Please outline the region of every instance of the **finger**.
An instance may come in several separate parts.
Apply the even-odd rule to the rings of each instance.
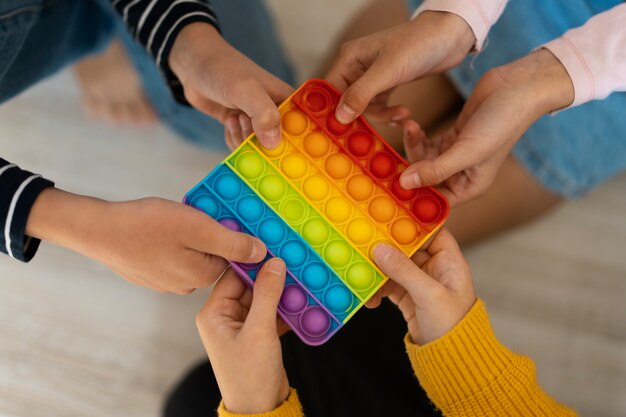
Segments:
[[[374,256],[377,264],[380,268],[388,277],[406,290],[410,295],[417,306],[423,304],[424,300],[428,300],[430,294],[434,291],[440,289],[440,285],[418,267],[405,255],[397,249],[389,245],[381,244],[374,249]]]
[[[336,114],[336,118],[340,123],[347,124],[351,122],[366,110],[371,100],[379,94],[391,87],[390,82],[389,66],[384,64],[379,61],[375,61],[373,65],[344,92],[337,107]]]
[[[410,110],[405,106],[400,105],[392,106],[388,106],[384,105],[369,106],[365,112],[365,115],[369,121],[380,123],[384,123],[393,126],[400,124],[404,120],[410,117]]]
[[[265,246],[260,240],[241,232],[229,229],[203,213],[190,207],[184,206],[189,209],[186,213],[188,217],[188,221],[182,224],[183,230],[180,236],[185,236],[188,248],[209,254],[218,256],[230,261],[249,263],[256,263],[261,261],[265,256],[267,251]]]
[[[246,324],[247,326],[256,327],[263,329],[269,329],[273,332],[276,332],[276,319],[278,304],[280,300],[284,286],[286,269],[284,261],[278,258],[273,258],[266,262],[259,272],[253,288],[253,296],[252,303]]]
[[[232,114],[227,117],[225,124],[225,128],[229,133],[230,139],[230,143],[233,147],[233,149],[236,148],[241,141],[242,134],[241,130],[241,126],[239,122],[239,118],[237,114]]]
[[[248,137],[253,133],[253,129],[252,124],[250,118],[245,114],[240,112],[239,117],[239,122],[241,127],[242,135],[242,140],[244,140]]]
[[[229,269],[220,279],[212,290],[209,302],[215,302],[221,299],[240,300],[245,293],[247,288],[243,281],[238,277],[236,272],[232,269]]]
[[[412,120],[407,120],[403,122],[403,141],[408,160],[413,163],[424,159],[425,155],[425,147],[424,142],[426,138],[426,134],[421,128],[418,123]]]
[[[473,166],[478,165],[483,160],[475,160],[474,156],[467,151],[467,147],[461,142],[456,142],[444,153],[432,160],[422,160],[413,164],[403,172],[400,178],[400,183],[403,188],[410,189],[428,186],[436,185],[458,173]]]
[[[267,92],[263,85],[257,82],[246,83],[245,93],[240,87],[241,93],[236,94],[236,105],[240,108],[250,117],[254,132],[263,146],[270,149],[276,148],[280,143],[282,135],[280,114],[276,105]]]

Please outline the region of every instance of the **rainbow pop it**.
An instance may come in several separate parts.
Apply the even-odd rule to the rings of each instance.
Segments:
[[[380,243],[387,243],[395,246],[410,256],[440,228],[449,213],[448,203],[440,193],[429,187],[406,191],[399,184],[400,173],[409,165],[373,129],[362,117],[348,125],[341,125],[333,115],[341,94],[323,80],[310,80],[280,106],[284,137],[278,149],[265,149],[253,134],[222,163],[185,196],[185,203],[200,209],[230,229],[251,234],[261,239],[269,250],[265,260],[275,256],[283,258],[287,267],[287,277],[278,312],[305,343],[312,345],[322,344],[335,334],[384,283],[387,279],[373,261],[373,248]],[[262,263],[252,265],[231,263],[232,267],[251,286]]]

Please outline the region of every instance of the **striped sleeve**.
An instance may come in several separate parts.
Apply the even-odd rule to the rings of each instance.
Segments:
[[[30,211],[38,195],[46,188],[55,185],[50,181],[38,175],[22,169],[0,157],[0,251],[20,261],[27,262],[33,259],[41,240],[25,235],[26,224]]]
[[[185,26],[194,22],[202,22],[212,25],[219,31],[218,20],[208,0],[113,0],[112,4],[114,9],[122,18],[128,29],[137,42],[141,44],[153,58],[163,73],[176,99],[180,102],[187,104],[180,81],[170,69],[168,65],[168,58],[176,37]]]

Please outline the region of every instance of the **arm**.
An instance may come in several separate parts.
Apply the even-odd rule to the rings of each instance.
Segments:
[[[377,263],[390,280],[370,304],[377,304],[383,295],[398,305],[408,325],[408,334],[405,340],[408,355],[419,380],[429,397],[445,416],[574,416],[575,412],[558,403],[542,390],[537,382],[534,365],[530,359],[512,352],[498,342],[491,329],[483,303],[475,298],[470,270],[451,234],[445,229],[436,236],[427,251],[417,252],[412,261],[392,246],[380,245],[374,250]]]
[[[0,157],[0,251],[20,261],[27,262],[33,258],[40,244],[40,240],[26,234],[26,223],[34,202],[42,191],[54,185],[52,182],[38,175],[22,169]]]
[[[483,47],[489,31],[501,15],[508,1],[509,0],[478,0],[470,1],[448,0],[425,0],[413,15],[413,19],[425,11],[439,11],[452,13],[457,15],[464,19],[472,30],[476,39],[475,48],[479,52]]]
[[[626,4],[621,4],[591,18],[582,26],[568,31],[561,37],[542,46],[551,51],[566,69],[573,83],[575,96],[571,106],[579,105],[592,100],[603,99],[613,92],[620,91],[626,91],[626,30],[624,25],[626,21]]]
[[[257,65],[226,42],[220,34],[217,17],[207,0],[113,0],[112,5],[123,20],[133,37],[146,49],[161,70],[175,97],[179,102],[188,103],[224,124],[227,145],[233,149],[254,131],[263,145],[272,148],[278,146],[282,137],[279,112],[275,103],[281,102],[294,91],[291,87]]]

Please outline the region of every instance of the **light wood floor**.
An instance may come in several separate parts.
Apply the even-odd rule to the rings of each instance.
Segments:
[[[0,257],[0,415],[25,417],[52,416],[157,416],[164,394],[183,370],[204,356],[194,327],[194,316],[207,295],[204,290],[187,297],[158,294],[127,284],[104,267],[58,247],[44,244],[34,262],[26,266]],[[579,201],[568,203],[537,223],[467,250],[479,291],[490,309],[498,335],[513,349],[530,355],[537,363],[539,378],[548,391],[588,416],[626,416],[626,211],[626,176],[614,180]],[[56,180],[60,188],[117,200],[155,195],[177,200],[225,155],[193,148],[161,128],[123,130],[83,119],[70,75],[63,73],[0,108],[0,155]],[[364,0],[341,1],[270,0],[302,78],[314,67],[344,18]]]

